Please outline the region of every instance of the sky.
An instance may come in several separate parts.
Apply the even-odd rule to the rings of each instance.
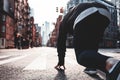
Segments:
[[[65,7],[67,2],[70,0],[28,0],[30,7],[31,8],[35,9],[34,10],[34,15],[35,23],[39,23],[38,24],[40,27],[45,21],[52,22],[50,23],[55,22],[56,22],[56,17],[57,19],[58,15],[56,12],[56,7],[63,7],[61,6]],[[110,1],[112,0],[107,0]]]
[[[56,12],[56,7],[60,7],[65,6],[63,7],[67,6],[65,4],[69,1],[67,0],[28,0],[30,7],[31,8],[35,9],[34,10],[34,15],[35,23],[38,23],[38,25],[42,25],[43,23],[43,22],[47,21],[51,22],[55,22],[56,20],[56,18],[58,14]]]

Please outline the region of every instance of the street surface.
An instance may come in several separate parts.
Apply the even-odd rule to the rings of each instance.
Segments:
[[[83,66],[79,65],[76,61],[75,54],[73,49],[67,48],[66,56],[65,58],[65,62],[66,70],[64,71],[59,71],[54,68],[54,67],[57,63],[58,59],[57,60],[57,55],[56,48],[50,47],[36,47],[34,48],[24,49],[20,50],[16,49],[0,49],[0,80],[105,80],[103,79],[104,77],[102,76],[98,76],[99,74],[95,76],[92,77],[88,75],[83,72],[84,68]],[[103,54],[115,57],[119,59],[120,59],[120,50],[118,49],[100,49],[99,52],[101,52]]]

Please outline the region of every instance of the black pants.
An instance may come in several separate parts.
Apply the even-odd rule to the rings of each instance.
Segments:
[[[107,73],[106,68],[105,70],[106,65],[106,61],[109,57],[110,59],[110,57],[105,56],[99,53],[95,50],[86,50],[80,51],[82,50],[78,50],[74,52],[76,52],[76,57],[77,61],[79,64],[89,68],[93,68],[98,69],[106,73]]]
[[[77,62],[82,65],[86,67],[99,69],[105,72],[106,72],[105,68],[106,64],[106,60],[110,57],[102,55],[99,53],[98,52],[99,42],[101,41],[104,34],[104,32],[109,23],[109,21],[106,17],[102,15],[97,12],[87,17],[83,20],[78,23],[75,27],[74,32],[74,40],[73,38],[74,45],[76,56]]]

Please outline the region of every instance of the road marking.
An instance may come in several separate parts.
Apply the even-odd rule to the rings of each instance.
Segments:
[[[36,59],[31,63],[22,70],[45,70],[46,68],[46,57],[48,56],[44,55],[40,55],[42,56],[37,57],[37,59]]]
[[[4,55],[0,56],[0,58],[5,58],[10,56],[12,55]]]
[[[4,60],[0,61],[0,65],[4,64],[18,60],[23,58],[29,55],[24,55],[22,56],[16,57]],[[3,58],[4,57],[5,59],[5,56],[1,57]],[[8,57],[7,55],[6,57]]]

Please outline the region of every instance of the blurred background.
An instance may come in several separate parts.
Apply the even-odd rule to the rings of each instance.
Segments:
[[[45,0],[0,0],[0,48],[5,49],[12,48],[25,49],[29,48],[46,46],[51,47],[56,47],[56,42],[58,34],[59,26],[60,22],[66,13],[69,12],[70,8],[71,8],[79,4],[80,3],[95,1],[101,1],[104,5],[105,3],[110,11],[112,18],[112,20],[110,24],[107,28],[104,34],[103,40],[100,44],[99,46],[102,48],[119,48],[120,46],[120,0],[49,0],[51,1]],[[67,42],[66,44],[68,48],[72,48],[72,42],[73,36],[72,36],[68,34],[67,38]]]

